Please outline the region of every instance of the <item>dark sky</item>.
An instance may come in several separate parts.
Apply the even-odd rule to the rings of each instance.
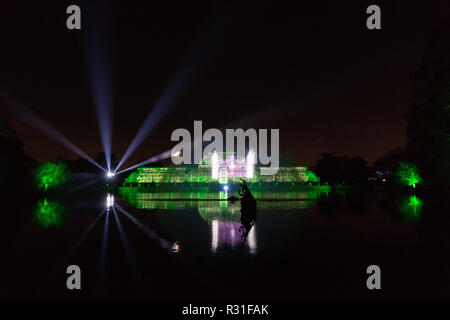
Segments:
[[[297,164],[313,165],[321,153],[333,151],[340,155],[362,156],[370,162],[391,149],[403,146],[406,140],[406,115],[410,93],[409,74],[418,67],[426,38],[450,18],[449,1],[321,1],[314,4],[298,1],[161,1],[157,4],[152,1],[112,1],[96,4],[96,12],[92,8],[92,2],[72,1],[19,1],[3,0],[0,5],[0,89],[29,107],[92,157],[102,151],[88,69],[88,59],[94,59],[95,50],[87,46],[83,32],[96,30],[101,40],[96,47],[101,47],[107,55],[100,57],[107,68],[97,77],[111,83],[109,93],[114,112],[113,151],[118,159],[123,154],[145,118],[175,74],[180,63],[196,40],[208,33],[207,39],[194,52],[193,73],[173,93],[177,98],[173,107],[128,161],[130,165],[166,150],[175,145],[170,140],[171,132],[178,127],[193,130],[193,120],[202,120],[205,128],[280,128],[280,152]],[[59,156],[72,159],[78,156],[24,123],[2,108],[0,118],[9,121],[24,144],[27,153],[39,161],[52,160]],[[66,9],[69,4],[79,4],[82,11],[82,31],[69,31],[66,27]],[[366,9],[369,4],[378,4],[382,11],[382,30],[371,31],[366,28]]]

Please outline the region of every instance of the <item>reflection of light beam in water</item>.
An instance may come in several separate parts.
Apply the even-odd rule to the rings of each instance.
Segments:
[[[177,246],[177,244],[172,244],[168,241],[160,236],[154,231],[149,227],[140,222],[139,220],[124,210],[120,205],[116,205],[118,210],[120,211],[135,224],[150,238],[153,240],[157,241],[159,245],[167,251],[176,252],[178,252],[174,250]]]
[[[150,238],[158,241],[162,248],[168,251],[176,253],[180,252],[180,245],[176,242],[172,244],[168,241],[160,236],[149,227],[143,224],[137,219],[123,209],[119,204],[115,204],[115,207],[131,220],[134,223]],[[198,266],[193,266],[191,262],[182,255],[175,254],[177,255],[168,255],[169,259],[178,263],[182,265],[185,270],[189,273],[191,277],[195,277],[197,283],[205,287],[210,287],[208,280],[200,270],[199,272]]]
[[[256,254],[257,250],[257,246],[256,233],[255,226],[253,226],[250,231],[247,237],[247,242],[249,249],[250,254]]]
[[[114,195],[112,195],[108,193],[106,199],[106,206],[108,209],[113,206],[114,206]]]
[[[137,284],[140,284],[141,280],[140,273],[137,267],[136,261],[130,247],[124,231],[118,217],[114,206],[112,207],[113,211],[115,220],[118,227],[121,240],[126,253],[129,264],[130,264],[131,272],[133,279]]]
[[[110,212],[108,208],[107,211],[105,220],[103,236],[102,240],[100,256],[97,281],[98,281],[97,285],[97,289],[100,291],[102,290],[106,264],[106,256],[108,241],[107,242],[108,236],[109,220],[109,216]]]
[[[213,220],[212,223],[212,234],[211,251],[215,253],[217,249],[218,244],[219,230],[218,220]]]
[[[104,209],[101,213],[100,212],[88,227],[83,233],[78,240],[77,240],[69,251],[69,252],[63,260],[62,264],[63,264],[72,256],[75,251],[80,245],[84,240],[92,229],[93,229],[96,224],[100,219],[103,215],[105,213],[106,209]]]
[[[50,138],[54,140],[72,151],[81,157],[87,160],[102,170],[106,172],[107,171],[91,158],[84,152],[55,129],[51,125],[41,118],[33,111],[29,108],[14,99],[7,97],[8,96],[0,91],[0,102],[3,102],[10,110],[13,113],[20,117],[21,120],[25,122],[39,130]]]
[[[151,228],[141,223],[138,219],[134,218],[131,214],[127,213],[119,204],[115,204],[115,207],[119,210],[141,229],[147,236],[158,241],[158,242],[164,249],[169,251],[179,253],[180,249],[178,242],[171,244],[170,242],[156,234]],[[172,259],[183,266],[184,269],[188,271],[191,276],[196,278],[197,283],[207,287],[211,286],[204,274],[200,272],[197,266],[194,267],[191,262],[181,255],[176,255],[169,255],[170,259]]]

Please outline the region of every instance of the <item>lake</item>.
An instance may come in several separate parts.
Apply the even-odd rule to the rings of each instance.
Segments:
[[[441,298],[450,298],[450,223],[447,200],[410,194],[393,194],[382,191],[359,192],[303,191],[262,191],[254,193],[257,203],[257,219],[248,231],[242,226],[240,202],[225,201],[230,195],[223,192],[148,192],[125,187],[114,194],[82,194],[71,197],[10,198],[3,210],[4,222],[1,227],[3,259],[0,269],[3,275],[0,293],[3,298],[141,298],[164,299],[276,299]],[[82,290],[66,290],[66,268],[70,265],[79,265],[82,275]],[[366,268],[377,264],[381,270],[381,290],[368,290]]]

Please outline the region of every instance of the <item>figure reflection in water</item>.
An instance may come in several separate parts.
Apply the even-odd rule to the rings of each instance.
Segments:
[[[240,184],[241,190],[239,191],[241,207],[241,226],[239,229],[242,234],[243,239],[247,238],[248,234],[255,223],[257,218],[256,213],[257,212],[256,205],[256,201],[249,189],[245,181],[241,179],[242,183]]]

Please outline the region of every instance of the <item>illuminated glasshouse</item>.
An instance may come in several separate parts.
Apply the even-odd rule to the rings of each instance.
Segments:
[[[298,167],[279,167],[278,172],[274,175],[261,175],[259,167],[247,158],[240,157],[233,153],[228,153],[224,152],[219,154],[215,153],[204,158],[197,167],[145,167],[139,168],[128,176],[125,180],[125,185],[148,184],[181,184],[185,183],[196,184],[235,184],[240,183],[242,179],[251,184],[276,184],[278,183],[291,184],[310,182],[319,182],[318,177],[304,166]]]

